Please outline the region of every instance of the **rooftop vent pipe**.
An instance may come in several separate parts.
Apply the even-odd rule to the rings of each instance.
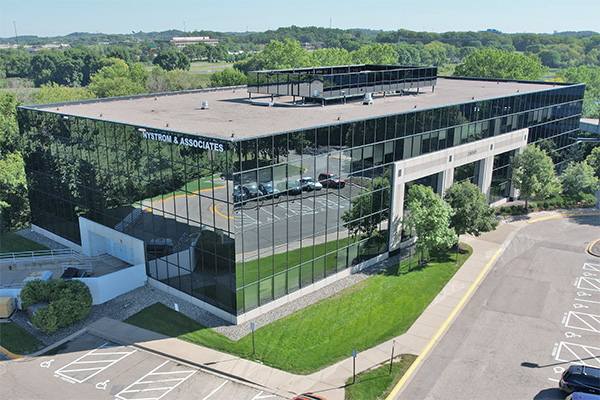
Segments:
[[[203,101],[201,105],[201,109],[209,109],[209,106],[208,101]]]

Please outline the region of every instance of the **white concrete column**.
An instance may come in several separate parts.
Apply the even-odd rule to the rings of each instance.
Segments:
[[[454,168],[453,163],[451,166],[443,171],[443,177],[442,179],[443,183],[443,187],[441,192],[440,192],[442,196],[443,196],[448,188],[453,184],[454,180]]]
[[[392,171],[391,194],[390,198],[391,206],[391,212],[389,216],[389,221],[388,225],[389,233],[389,250],[392,251],[398,248],[401,243],[403,210],[404,206],[405,184],[404,172],[397,162],[395,163]]]
[[[490,190],[492,179],[493,168],[494,160],[494,156],[490,156],[483,159],[479,161],[479,180],[478,185],[480,190],[485,194],[489,203],[490,195]]]

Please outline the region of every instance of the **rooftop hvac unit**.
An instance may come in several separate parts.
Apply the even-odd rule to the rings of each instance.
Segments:
[[[363,104],[365,105],[369,105],[373,104],[372,96],[371,93],[367,93],[364,95]]]
[[[201,109],[209,109],[209,106],[208,101],[203,101],[201,105]]]

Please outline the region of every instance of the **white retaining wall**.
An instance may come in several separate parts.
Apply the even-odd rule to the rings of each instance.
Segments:
[[[134,289],[145,285],[147,281],[146,271],[144,263],[131,267],[98,277],[82,278],[75,278],[85,283],[90,290],[93,300],[93,305],[101,304]]]

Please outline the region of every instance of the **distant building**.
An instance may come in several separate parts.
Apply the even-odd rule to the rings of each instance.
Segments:
[[[200,36],[195,37],[173,37],[170,43],[176,46],[180,49],[192,44],[204,43],[215,47],[218,43],[218,39],[211,39],[210,37]]]

